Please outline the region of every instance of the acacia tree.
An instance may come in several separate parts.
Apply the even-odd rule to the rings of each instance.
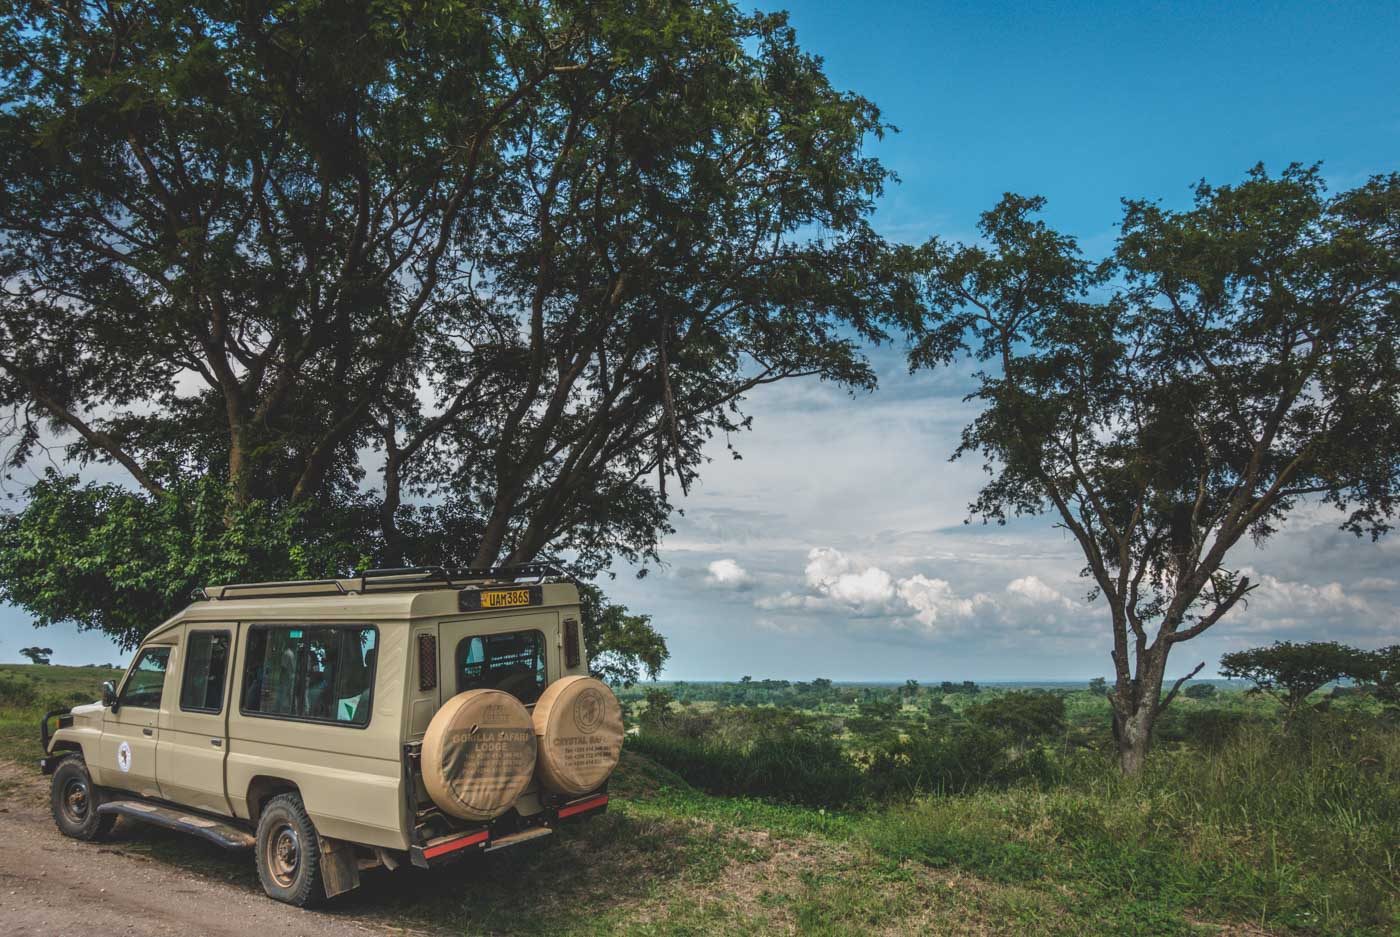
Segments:
[[[653,557],[672,506],[667,477],[684,489],[696,477],[708,439],[748,427],[739,403],[762,384],[809,375],[867,387],[873,379],[854,342],[881,336],[880,320],[913,307],[910,256],[875,237],[866,219],[889,174],[861,148],[885,129],[874,104],[833,88],[780,15],[742,15],[726,3],[671,0],[390,4],[323,1],[285,5],[147,0],[133,4],[13,2],[0,15],[0,401],[11,410],[9,464],[24,465],[56,431],[71,463],[120,465],[140,493],[49,478],[7,522],[0,592],[48,621],[75,620],[135,639],[201,578],[326,574],[360,562],[486,565],[551,557],[591,575],[617,557]]]
[[[1345,677],[1364,682],[1375,677],[1375,655],[1335,642],[1275,642],[1272,646],[1253,648],[1225,654],[1220,660],[1219,671],[1223,677],[1249,679],[1254,685],[1249,692],[1269,694],[1283,706],[1286,722],[1291,722],[1309,696],[1328,683]]]
[[[1106,604],[1115,684],[1109,696],[1121,768],[1130,775],[1141,771],[1158,715],[1202,665],[1165,688],[1170,651],[1213,627],[1257,585],[1229,563],[1230,552],[1244,537],[1264,541],[1305,497],[1334,505],[1347,529],[1380,537],[1394,513],[1400,458],[1400,176],[1377,177],[1356,189],[1328,197],[1317,169],[1294,166],[1275,177],[1256,167],[1239,186],[1197,186],[1193,208],[1176,212],[1145,201],[1128,201],[1114,261],[1096,266],[1084,260],[1075,242],[1035,218],[1044,200],[1009,195],[980,220],[986,247],[929,243],[931,314],[911,355],[915,366],[942,363],[968,348],[987,366],[973,395],[985,408],[964,431],[958,454],[981,453],[993,478],[971,508],[987,521],[1050,511],[1083,552],[1093,596]]]
[[[46,648],[35,646],[20,649],[18,653],[28,659],[32,664],[39,665],[49,665],[51,656],[54,651],[50,648]]]

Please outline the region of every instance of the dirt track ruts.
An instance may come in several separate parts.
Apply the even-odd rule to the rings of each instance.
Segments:
[[[404,934],[404,929],[333,912],[304,911],[274,902],[252,889],[212,879],[193,871],[154,860],[118,843],[81,843],[58,834],[48,810],[46,780],[13,763],[0,762],[0,847],[0,931],[8,937],[34,937],[59,935],[156,937],[162,935],[229,937],[253,934],[280,937],[327,937],[331,935]],[[229,862],[252,862],[248,855],[234,855]]]

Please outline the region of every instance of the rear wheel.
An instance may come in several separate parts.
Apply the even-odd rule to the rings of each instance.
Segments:
[[[325,899],[320,863],[319,838],[299,796],[291,793],[273,797],[263,809],[258,824],[256,848],[257,869],[261,883],[269,897],[299,907],[314,906]]]
[[[64,835],[84,841],[92,841],[107,835],[115,824],[116,816],[98,814],[97,809],[102,801],[81,757],[75,754],[63,760],[53,774],[51,789],[51,808],[56,825]]]

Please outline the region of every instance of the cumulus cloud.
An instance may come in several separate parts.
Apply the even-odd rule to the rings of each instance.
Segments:
[[[735,560],[731,558],[723,558],[709,563],[704,581],[708,585],[713,587],[738,591],[750,588],[753,583],[753,577]]]
[[[1020,619],[1034,619],[1037,631],[1054,631],[1063,613],[1078,608],[1071,600],[1036,576],[1021,577],[1008,584],[1005,595],[961,591],[949,580],[918,573],[900,578],[883,567],[857,559],[831,547],[815,547],[808,551],[803,580],[804,588],[758,597],[754,603],[758,609],[771,612],[822,613],[857,619],[883,619],[894,629],[919,633],[929,637],[950,635],[966,628],[990,625],[1015,627]]]
[[[1036,576],[1032,575],[1012,580],[1006,587],[1007,592],[1038,605],[1057,606],[1072,611],[1077,607],[1074,602]]]
[[[1398,619],[1392,605],[1376,603],[1354,592],[1366,589],[1359,582],[1353,591],[1336,580],[1320,585],[1284,579],[1246,567],[1241,571],[1259,586],[1249,595],[1243,608],[1233,611],[1222,623],[1224,630],[1250,634],[1267,633],[1283,635],[1290,632],[1314,631],[1321,627],[1333,634],[1341,633],[1394,632]]]
[[[970,597],[960,597],[946,580],[928,578],[919,573],[900,581],[897,589],[899,597],[913,614],[913,618],[927,630],[935,630],[950,623],[971,618],[981,608],[991,603],[990,597],[980,593]]]

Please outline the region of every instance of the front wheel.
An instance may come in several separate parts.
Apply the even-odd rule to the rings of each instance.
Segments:
[[[262,886],[270,898],[300,907],[312,907],[325,898],[320,862],[319,838],[299,796],[291,793],[273,797],[263,809],[258,824],[256,846],[257,869]]]
[[[52,775],[51,796],[51,808],[56,825],[64,835],[84,841],[98,840],[108,834],[115,823],[116,816],[99,814],[97,809],[101,801],[81,756],[74,755],[64,759]]]

